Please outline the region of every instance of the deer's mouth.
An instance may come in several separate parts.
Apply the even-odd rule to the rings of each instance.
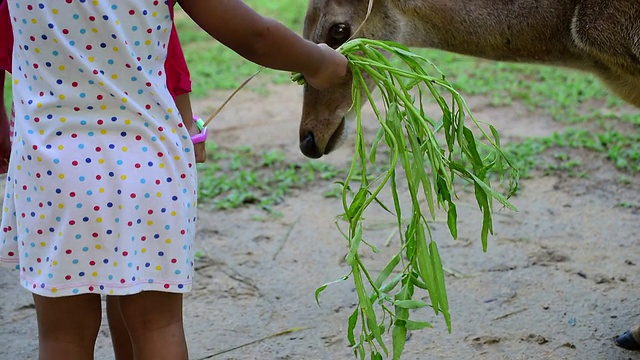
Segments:
[[[332,152],[342,144],[344,138],[345,124],[346,122],[344,116],[340,123],[328,141],[324,151],[324,156]]]
[[[316,159],[328,154],[338,148],[342,143],[345,137],[345,118],[343,117],[338,126],[331,135],[326,143],[322,147],[322,142],[318,143],[316,140],[316,136],[313,131],[301,131],[300,140],[300,151],[306,156],[310,158]]]

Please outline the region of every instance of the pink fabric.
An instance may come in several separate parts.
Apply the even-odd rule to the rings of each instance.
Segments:
[[[0,5],[0,35],[0,58],[0,70],[6,70],[11,72],[11,61],[13,42],[13,36],[12,29],[8,7],[7,1],[2,1]]]
[[[168,90],[174,98],[180,95],[191,92],[191,85],[190,74],[174,23],[171,30],[167,53],[167,58],[165,62],[165,71]],[[7,1],[3,1],[0,5],[0,35],[0,65],[0,70],[5,70],[11,73],[13,41],[13,36],[10,16]],[[169,0],[169,8],[172,19],[174,15],[173,8],[173,1]]]
[[[170,92],[174,99],[180,95],[191,92],[191,86],[190,73],[187,65],[174,22],[172,28],[168,45],[168,54],[165,63],[165,70],[167,85]],[[173,8],[173,1],[169,0],[169,9],[172,19],[174,15]]]

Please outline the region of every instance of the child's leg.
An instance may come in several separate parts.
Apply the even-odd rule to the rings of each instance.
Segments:
[[[107,296],[106,299],[107,316],[115,357],[116,360],[132,360],[134,359],[132,346],[130,337],[121,312],[119,297],[113,296]]]
[[[95,294],[87,294],[54,298],[45,297],[33,294],[38,324],[39,348],[39,360],[72,359],[93,359],[95,343],[99,330],[102,317],[100,296]]]
[[[131,339],[135,360],[188,360],[187,346],[184,333],[182,308],[183,300],[182,294],[160,292],[156,291],[146,291],[138,294],[117,297],[120,303],[120,309]]]

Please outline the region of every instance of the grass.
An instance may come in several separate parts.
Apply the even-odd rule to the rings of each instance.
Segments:
[[[321,162],[306,161],[300,162],[289,162],[283,152],[276,150],[270,150],[262,152],[255,152],[248,146],[240,146],[229,149],[224,149],[210,140],[207,144],[208,162],[199,166],[199,201],[211,209],[230,209],[252,204],[277,216],[274,206],[282,202],[285,196],[293,190],[303,188],[306,184],[320,180],[331,180],[339,176],[339,170],[328,164]]]

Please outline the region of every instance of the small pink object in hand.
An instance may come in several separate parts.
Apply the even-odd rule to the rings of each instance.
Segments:
[[[204,121],[201,119],[194,116],[194,120],[200,132],[199,134],[193,135],[192,134],[191,139],[194,144],[201,143],[206,141],[208,136],[208,128],[204,125]]]

